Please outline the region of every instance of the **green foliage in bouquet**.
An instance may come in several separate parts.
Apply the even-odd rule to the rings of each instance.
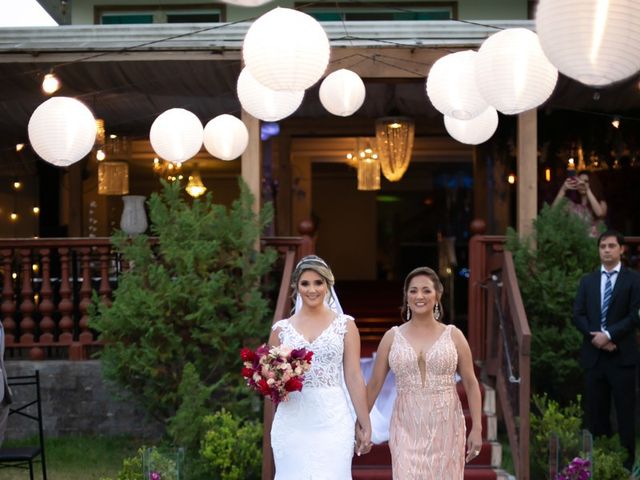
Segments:
[[[157,239],[156,245],[144,234],[131,239],[121,232],[113,237],[115,247],[130,267],[119,278],[112,305],[108,306],[95,299],[90,312],[91,326],[99,331],[105,344],[102,359],[105,376],[138,399],[153,417],[167,423],[193,394],[201,402],[200,409],[225,407],[245,414],[249,409],[243,408],[250,394],[239,375],[241,363],[238,353],[245,339],[265,336],[268,326],[269,306],[261,286],[261,278],[271,269],[276,257],[275,251],[257,252],[255,246],[260,234],[272,217],[272,208],[267,204],[257,217],[251,210],[253,198],[245,184],[240,181],[240,196],[229,209],[212,203],[211,194],[190,203],[183,198],[178,184],[164,184],[162,192],[151,196],[149,203],[150,230]],[[191,390],[179,386],[190,384]],[[178,437],[189,432],[180,431]]]
[[[203,461],[203,467],[206,473],[202,478],[224,480],[258,480],[261,476],[262,454],[262,424],[254,421],[244,421],[223,409],[205,418],[206,431],[201,447],[200,454]]]
[[[514,262],[523,301],[532,332],[531,373],[533,390],[540,393],[545,392],[557,399],[566,402],[574,398],[582,389],[582,373],[577,360],[582,337],[572,323],[573,304],[579,281],[582,275],[596,268],[598,264],[598,253],[596,240],[588,236],[588,226],[582,219],[568,211],[562,204],[552,207],[545,205],[534,222],[532,236],[521,239],[513,229],[508,229],[506,248],[513,253]]]

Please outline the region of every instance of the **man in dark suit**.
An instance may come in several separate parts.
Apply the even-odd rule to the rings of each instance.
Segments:
[[[638,351],[635,332],[640,323],[639,313],[640,305],[640,274],[621,266],[621,257],[623,252],[624,238],[619,232],[610,230],[599,236],[598,243],[601,266],[598,270],[582,277],[575,300],[573,316],[574,323],[584,337],[581,352],[580,364],[585,370],[586,390],[585,409],[587,425],[593,435],[612,435],[610,420],[611,396],[614,402],[619,435],[622,443],[629,454],[624,466],[630,470],[634,464],[635,444],[636,367]]]

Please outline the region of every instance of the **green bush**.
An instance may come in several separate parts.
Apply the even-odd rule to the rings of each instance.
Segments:
[[[141,447],[135,456],[123,460],[123,465],[115,480],[145,480],[143,477],[143,470],[142,459],[143,453],[146,447]],[[112,480],[107,478],[103,478],[100,480]]]
[[[240,413],[253,412],[246,406],[250,395],[239,374],[241,363],[238,353],[245,339],[265,336],[268,332],[269,306],[260,286],[262,277],[271,269],[276,257],[275,251],[257,252],[255,246],[260,234],[273,215],[270,205],[264,207],[258,217],[252,211],[253,196],[240,180],[240,196],[229,209],[212,203],[211,195],[188,202],[183,196],[178,184],[164,184],[162,192],[151,196],[149,203],[150,231],[158,240],[155,246],[145,234],[130,239],[121,232],[114,237],[115,248],[131,266],[121,275],[110,306],[95,300],[90,313],[92,327],[98,330],[105,345],[101,356],[106,379],[115,382],[140,401],[155,418],[167,423],[185,403],[185,398],[192,394],[179,386],[196,381],[199,392],[207,392],[208,398],[197,397],[212,411],[222,406]],[[194,375],[185,379],[187,365],[192,365]],[[174,423],[175,432],[183,431]]]
[[[532,390],[537,393],[546,393],[564,403],[574,398],[582,389],[582,373],[577,360],[582,337],[572,323],[573,303],[581,275],[595,269],[598,264],[598,254],[596,241],[588,235],[587,224],[577,216],[567,211],[562,203],[554,207],[545,205],[534,222],[532,236],[521,239],[513,229],[508,230],[506,248],[512,252],[522,298],[532,332],[531,368],[532,376]]]
[[[580,395],[575,402],[569,402],[567,406],[561,407],[559,403],[545,395],[533,395],[533,407],[530,418],[531,424],[530,440],[531,479],[548,479],[549,441],[554,433],[558,438],[560,446],[559,457],[559,465],[560,471],[579,453],[582,458],[586,458],[587,454],[581,451],[582,446],[581,429],[582,409],[580,405]],[[593,478],[600,480],[619,480],[628,477],[629,473],[625,471],[623,463],[627,455],[617,435],[611,438],[603,437],[595,437],[592,454]]]
[[[206,430],[200,452],[207,474],[203,478],[219,480],[257,480],[261,477],[262,454],[262,440],[263,428],[259,422],[251,421],[242,422],[238,417],[223,409],[205,418]]]
[[[549,441],[553,433],[557,436],[561,447],[560,458],[560,468],[567,464],[579,450],[582,411],[579,396],[576,402],[571,402],[565,407],[561,407],[558,402],[551,399],[546,395],[533,395],[533,407],[530,418],[530,458],[531,478],[538,479],[548,478],[549,454]]]

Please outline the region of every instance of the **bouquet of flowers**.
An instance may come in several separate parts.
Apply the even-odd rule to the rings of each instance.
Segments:
[[[247,381],[248,386],[262,395],[270,398],[276,405],[283,401],[287,401],[289,392],[302,390],[304,375],[311,367],[313,352],[304,348],[294,349],[284,346],[270,347],[264,344],[254,351],[248,348],[243,348],[240,353],[244,364],[242,375]]]

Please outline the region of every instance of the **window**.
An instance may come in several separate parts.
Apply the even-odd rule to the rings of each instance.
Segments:
[[[296,8],[310,15],[319,21],[399,21],[422,20],[447,20],[457,18],[457,2],[423,2],[417,3],[397,2],[381,3],[383,2],[353,3],[334,3],[314,2],[312,3],[296,3]]]
[[[119,24],[140,24],[163,23],[215,23],[224,21],[224,6],[209,3],[205,4],[183,5],[162,5],[152,6],[148,5],[108,6],[95,6],[95,23],[108,25]]]

